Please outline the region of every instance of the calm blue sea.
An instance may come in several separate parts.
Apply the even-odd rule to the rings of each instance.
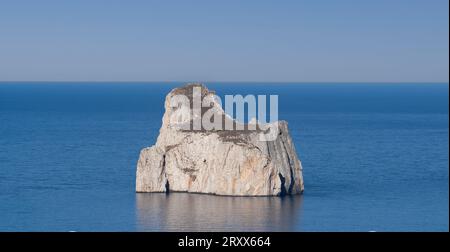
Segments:
[[[448,84],[353,84],[207,83],[208,87],[222,94],[279,94],[279,118],[288,121],[291,133],[304,168],[305,192],[302,196],[280,198],[266,197],[228,197],[193,194],[138,194],[134,193],[135,169],[140,149],[155,142],[161,122],[164,97],[177,84],[137,83],[0,83],[0,231],[340,231],[449,231],[449,137]]]

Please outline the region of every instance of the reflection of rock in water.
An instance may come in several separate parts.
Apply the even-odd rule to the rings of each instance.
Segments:
[[[248,231],[290,231],[299,230],[300,211],[302,202],[302,196],[295,196],[278,198],[270,197],[236,197],[216,196],[200,194],[176,193],[168,194],[158,193],[144,194],[137,194],[137,229],[143,231]]]

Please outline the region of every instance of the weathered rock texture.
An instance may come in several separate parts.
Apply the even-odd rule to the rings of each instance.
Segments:
[[[188,112],[182,107],[171,108],[170,103],[171,97],[178,94],[184,94],[192,98],[192,87],[200,84],[192,84],[173,90],[167,95],[165,103],[165,110],[159,135],[156,144],[141,151],[137,166],[136,179],[136,192],[167,192],[172,191],[205,193],[221,195],[250,196],[260,196],[294,194],[303,193],[303,187],[302,167],[297,155],[285,121],[278,121],[279,132],[275,141],[260,141],[259,136],[260,131],[245,130],[201,130],[197,131],[180,129],[179,124],[174,125],[170,118],[178,117],[184,123],[192,123],[191,118],[184,116]],[[201,96],[205,99],[210,99],[211,108],[225,120],[232,120],[214,100],[213,92],[202,86]],[[193,118],[199,115],[194,112]],[[204,113],[204,109],[199,113]]]

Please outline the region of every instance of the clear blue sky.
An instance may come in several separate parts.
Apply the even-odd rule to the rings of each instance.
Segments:
[[[207,81],[320,81],[417,82],[448,82],[449,72],[449,0],[405,0],[337,1],[333,0],[285,1],[242,0],[202,1],[149,1],[49,0],[0,0],[0,81],[16,80],[117,81],[186,81],[190,80]]]

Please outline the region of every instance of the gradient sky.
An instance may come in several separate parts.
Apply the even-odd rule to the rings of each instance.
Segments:
[[[204,1],[147,1],[49,0],[0,0],[0,81],[194,81],[269,81],[360,82],[449,82],[449,0],[405,0],[337,1],[333,0],[285,1],[242,0]]]

